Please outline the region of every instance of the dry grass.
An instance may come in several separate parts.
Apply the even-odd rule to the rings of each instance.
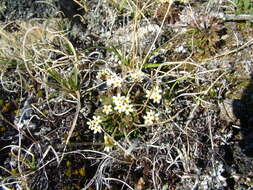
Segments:
[[[1,125],[9,125],[3,136],[12,136],[9,144],[3,147],[5,154],[5,162],[1,167],[1,187],[5,189],[52,189],[53,185],[57,189],[163,189],[229,189],[229,180],[235,180],[231,171],[227,180],[222,174],[226,169],[227,164],[222,151],[224,124],[220,117],[218,104],[222,99],[227,90],[227,76],[230,70],[225,67],[214,65],[233,54],[237,53],[251,46],[253,39],[248,39],[245,43],[235,48],[231,47],[218,46],[214,43],[205,44],[196,42],[197,37],[210,30],[215,37],[215,42],[223,40],[222,35],[217,38],[219,30],[213,29],[217,23],[211,23],[212,27],[202,26],[209,24],[209,20],[202,22],[195,15],[207,15],[212,11],[231,6],[231,1],[222,1],[218,5],[211,1],[202,5],[203,11],[196,9],[189,3],[163,3],[159,1],[99,1],[97,5],[88,1],[74,1],[87,12],[78,16],[87,22],[87,35],[83,32],[80,36],[74,31],[77,24],[62,18],[38,19],[1,23],[0,38],[1,91],[10,97],[0,97],[4,102],[1,106]],[[188,26],[179,22],[173,23],[177,18],[171,18],[177,14],[171,13],[179,7],[191,10],[195,14],[183,16],[192,17]],[[161,20],[155,24],[157,13],[154,9],[159,6],[167,7]],[[120,95],[126,97],[121,106],[129,105],[133,110],[120,109],[115,97]],[[105,105],[111,105],[113,110],[108,114],[103,110]],[[211,52],[201,51],[207,45],[216,50]],[[86,46],[82,48],[76,44],[80,38]],[[7,100],[15,105],[14,110],[7,107]],[[93,115],[100,119],[92,127]],[[110,20],[104,20],[103,15],[109,15]],[[198,33],[189,32],[194,27]],[[100,129],[95,134],[95,126]],[[73,31],[67,30],[70,25]],[[91,40],[93,45],[87,45]],[[191,24],[195,19],[196,23]],[[95,31],[101,29],[105,31]]]

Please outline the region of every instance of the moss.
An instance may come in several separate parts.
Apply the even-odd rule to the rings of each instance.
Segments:
[[[227,98],[232,99],[240,99],[242,96],[243,91],[250,83],[249,79],[241,76],[239,76],[232,74],[228,79],[229,82],[230,80],[230,91],[227,95]]]

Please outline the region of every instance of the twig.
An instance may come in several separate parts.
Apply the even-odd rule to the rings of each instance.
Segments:
[[[209,61],[219,57],[226,56],[230,54],[235,53],[247,47],[252,45],[253,43],[253,38],[251,38],[251,39],[241,46],[240,47],[233,50],[224,52],[224,53],[217,55],[211,58],[206,59],[203,61]]]
[[[253,15],[251,14],[227,14],[219,13],[218,16],[220,19],[227,21],[249,21],[253,22]]]
[[[67,147],[67,145],[71,137],[76,125],[78,117],[81,107],[80,96],[80,92],[78,91],[76,91],[77,101],[76,111],[75,116],[73,120],[73,121],[70,131],[69,131],[67,139],[65,145],[63,152],[65,152],[65,151]],[[64,155],[63,153],[61,160],[62,160]]]

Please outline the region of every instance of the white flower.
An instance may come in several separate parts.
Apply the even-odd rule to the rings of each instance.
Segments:
[[[122,104],[122,96],[119,95],[121,94],[117,94],[117,96],[113,96],[113,102],[115,105],[120,104]]]
[[[154,103],[160,103],[161,98],[162,100],[161,92],[162,94],[162,90],[158,88],[160,87],[156,86],[154,88],[150,90],[146,90],[146,97],[151,99],[151,101],[152,99]]]
[[[116,104],[114,109],[118,111],[120,113],[125,112],[126,106],[126,104],[122,104],[118,103],[119,104]]]
[[[102,111],[107,115],[111,113],[112,111],[112,106],[110,105],[105,105],[104,104],[103,109]]]
[[[107,80],[107,84],[108,86],[112,86],[113,88],[120,87],[122,86],[123,80],[121,77],[114,75],[113,75],[108,79]]]
[[[159,114],[154,112],[155,111],[151,110],[145,114],[147,115],[143,117],[145,121],[146,126],[147,125],[150,125],[154,123],[154,121],[158,121],[159,119]]]
[[[147,112],[147,116],[148,115],[153,117],[155,121],[158,121],[159,119],[159,114],[154,112],[153,110],[149,110],[151,111]]]
[[[145,117],[144,115],[145,123],[146,125],[150,125],[153,124],[154,117],[150,115],[146,115]]]
[[[113,88],[120,87],[122,86],[123,80],[122,78],[118,77],[116,78],[115,78],[114,82],[111,84],[113,84]]]
[[[125,114],[128,115],[129,113],[135,111],[133,109],[133,105],[127,104],[125,108]]]
[[[93,129],[95,125],[94,121],[90,121],[86,123],[89,125],[89,129]]]
[[[130,102],[130,101],[129,97],[122,96],[121,99],[122,103],[125,104],[129,104]]]
[[[102,121],[100,117],[101,116],[93,116],[93,120],[95,124],[96,125],[100,125],[98,124],[102,123]]]
[[[94,131],[94,134],[98,133],[96,132],[101,133],[102,132],[102,128],[101,125],[97,125],[95,126],[94,126],[92,130]]]
[[[152,98],[155,104],[156,103],[160,103],[160,101],[162,97],[160,94],[154,94],[152,97]]]
[[[88,126],[89,124],[89,129],[93,130],[94,132],[95,135],[98,131],[100,133],[102,130],[102,126],[101,128],[102,119],[101,121],[100,116],[93,116],[93,120],[87,122]]]
[[[126,112],[124,113],[127,115],[131,112],[133,112],[133,106],[129,104],[132,102],[130,101],[129,97],[124,96],[120,96],[120,94],[116,95],[118,96],[113,96],[113,102],[115,105],[114,109],[118,111],[120,113]]]

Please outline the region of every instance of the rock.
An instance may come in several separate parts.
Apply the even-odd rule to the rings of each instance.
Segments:
[[[144,24],[138,28],[137,33],[134,29],[134,24],[130,23],[124,27],[120,28],[116,31],[115,31],[110,40],[105,44],[109,47],[114,46],[124,47],[122,49],[129,50],[134,47],[131,46],[135,43],[134,42],[135,38],[138,39],[138,49],[142,51],[143,52],[147,52],[151,46],[156,36],[160,30],[160,27],[156,24]]]
[[[238,125],[240,125],[240,119],[241,119],[245,116],[244,114],[246,113],[246,109],[245,105],[240,101],[242,100],[236,99],[225,99],[223,102],[219,103],[220,113],[220,118],[225,121],[234,123]]]
[[[0,20],[4,21],[11,20],[22,19],[41,18],[49,17],[55,14],[59,10],[57,6],[56,0],[49,0],[43,4],[42,1],[26,0],[3,0],[1,1],[0,10]]]

